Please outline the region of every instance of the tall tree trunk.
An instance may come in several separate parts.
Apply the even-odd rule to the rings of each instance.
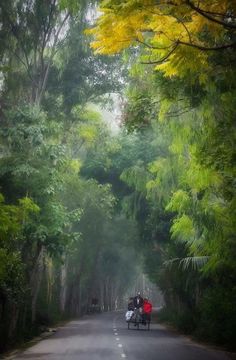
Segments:
[[[67,294],[67,288],[68,290],[67,283],[67,267],[66,263],[64,263],[61,268],[60,281],[61,279],[60,294],[60,310],[63,314],[65,311],[66,300]]]
[[[15,332],[17,325],[17,323],[19,315],[19,308],[17,304],[16,303],[12,303],[10,309],[11,309],[10,313],[11,313],[10,325],[9,326],[8,335],[9,339],[14,338]]]
[[[41,248],[35,265],[31,279],[31,293],[32,297],[31,310],[31,317],[32,323],[34,323],[36,319],[36,306],[39,292],[43,274],[44,268],[44,259],[46,251],[45,250],[44,246],[41,246]]]

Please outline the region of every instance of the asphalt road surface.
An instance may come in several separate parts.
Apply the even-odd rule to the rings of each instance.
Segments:
[[[48,338],[43,340],[14,357],[14,359],[41,360],[105,360],[118,360],[124,358],[128,360],[225,360],[229,359],[224,353],[210,349],[207,347],[194,343],[186,337],[177,334],[168,330],[163,326],[159,324],[151,324],[150,332],[143,326],[138,330],[133,326],[128,330],[127,325],[124,319],[124,313],[120,312],[114,312],[87,316],[81,319],[69,322],[68,324],[58,329],[58,331]]]

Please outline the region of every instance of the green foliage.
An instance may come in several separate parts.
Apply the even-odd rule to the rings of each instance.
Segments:
[[[120,227],[128,229],[124,237],[129,243],[136,234],[130,221],[119,222],[114,211],[117,203],[109,181],[101,183],[92,179],[83,179],[79,173],[93,151],[101,157],[107,153],[117,156],[118,142],[111,141],[108,128],[93,104],[101,102],[104,106],[108,92],[120,91],[123,83],[119,56],[112,59],[101,56],[95,59],[89,46],[89,41],[83,31],[90,21],[86,11],[94,2],[63,1],[35,1],[32,5],[24,1],[18,3],[2,1],[0,16],[1,23],[0,36],[2,40],[0,48],[1,68],[3,75],[1,82],[1,95],[0,159],[0,349],[25,336],[32,336],[40,325],[69,316],[77,316],[87,311],[93,297],[98,297],[104,309],[114,308],[116,298],[125,291],[128,281],[124,281],[124,268],[131,265],[124,249]],[[117,263],[117,271],[111,271],[112,263],[105,266],[106,253]],[[101,290],[109,281],[109,285],[103,297]]]
[[[26,197],[22,199],[19,199],[19,206],[11,205],[6,205],[4,202],[4,196],[0,193],[0,235],[0,239],[2,246],[10,249],[11,245],[11,239],[13,242],[15,237],[16,239],[18,234],[19,235],[22,230],[22,223],[29,219],[31,214],[36,214],[41,210],[30,198]]]
[[[28,213],[37,213],[41,210],[40,209],[30,198],[26,197],[22,199],[19,199],[19,203],[21,208],[21,210],[24,214],[24,216]]]
[[[17,233],[20,229],[20,225],[18,220],[19,214],[19,209],[15,206],[9,206],[4,204],[4,198],[2,194],[0,194],[0,220],[1,218],[0,225],[0,230],[1,242],[5,240],[9,234],[16,235]]]
[[[181,189],[174,192],[174,193],[169,203],[166,207],[166,210],[180,213],[184,213],[187,209],[188,210],[191,204],[191,201],[189,196],[187,192]]]
[[[10,252],[6,249],[1,248],[0,251],[0,290],[2,295],[10,301],[15,302],[22,301],[22,297],[25,291],[25,285],[24,273],[25,267],[22,261],[20,252]]]
[[[149,66],[135,64],[131,72],[123,118],[127,131],[143,134],[149,127],[154,133],[153,141],[147,146],[154,156],[145,159],[140,164],[141,157],[123,171],[121,177],[133,192],[126,194],[124,201],[124,210],[138,222],[140,233],[139,251],[143,254],[146,272],[164,291],[168,315],[178,327],[185,331],[193,332],[206,325],[198,325],[196,320],[200,315],[207,321],[203,314],[203,307],[199,307],[199,302],[204,299],[204,304],[210,308],[212,299],[207,296],[207,286],[212,286],[213,291],[220,291],[220,282],[215,281],[225,275],[235,281],[235,260],[232,255],[235,249],[235,185],[233,181],[235,174],[235,150],[232,146],[235,142],[234,112],[235,106],[235,66],[231,64],[235,55],[235,51],[222,57],[215,55],[208,58],[208,65],[217,70],[206,78],[206,69],[198,68],[199,74],[197,78],[190,59],[193,54],[186,47],[185,56],[190,61],[188,65],[181,61],[177,62],[171,58],[163,64],[158,64],[156,69],[160,70],[153,74]],[[137,62],[143,60],[150,63],[150,57],[146,55],[146,50],[156,52],[153,48],[147,46],[136,51]],[[229,311],[224,317],[230,329],[223,341],[226,345],[232,344],[232,324]],[[131,12],[124,19],[119,18],[120,22],[124,21],[123,31],[125,31],[127,18],[134,16],[134,25],[143,19],[141,13]],[[213,310],[209,322],[223,331],[222,323],[219,318],[213,322]],[[104,33],[105,37],[98,40],[94,47],[102,43],[106,45],[109,35]],[[229,291],[225,304],[233,302],[233,292]],[[112,6],[111,12],[115,20],[118,13],[124,9],[120,8],[115,13]],[[123,45],[115,44],[106,50],[111,53],[115,48]],[[211,334],[210,323],[204,335]],[[109,23],[107,12],[103,18]],[[146,45],[154,45],[145,38]],[[224,307],[224,296],[220,307]],[[232,287],[228,283],[226,291]],[[144,37],[138,41],[144,43]],[[157,152],[153,153],[153,144]],[[204,51],[198,56],[205,56]],[[168,74],[166,68],[172,69]],[[181,67],[185,73],[180,74]],[[101,28],[106,24],[101,22]],[[172,73],[173,68],[178,70]]]
[[[129,1],[118,5],[113,1],[103,24],[109,31],[102,40],[107,47],[107,52],[121,49],[127,42],[114,41],[114,35],[110,30],[111,13],[115,34],[127,38],[127,31],[138,40],[140,47],[127,50],[125,56],[94,56],[84,29],[90,26],[90,14],[86,12],[94,2],[68,0],[54,1],[17,2],[4,0],[1,5],[0,18],[0,57],[1,63],[0,190],[0,337],[5,344],[17,338],[19,332],[29,334],[35,325],[70,316],[77,316],[89,310],[92,298],[98,298],[102,309],[113,309],[116,299],[121,300],[142,264],[148,277],[164,291],[166,303],[166,317],[184,330],[232,347],[235,315],[233,308],[235,296],[235,202],[235,110],[236,106],[235,47],[224,49],[222,55],[179,43],[165,63],[159,64],[154,72],[152,66],[140,64],[140,59],[150,61],[150,55],[157,59],[168,51],[171,40],[161,32],[156,39],[157,27],[164,27],[167,32],[173,32],[180,39],[184,24],[190,28],[195,44],[208,47],[227,40],[234,33],[223,27],[221,31],[212,25],[202,39],[202,31],[205,23],[200,16],[194,17],[192,11],[182,24],[173,16],[186,13],[186,3],[170,10],[171,4],[159,10],[168,12],[158,20],[154,11],[151,19],[143,2]],[[118,135],[111,134],[94,104],[107,104],[110,93],[120,93],[126,83],[121,117],[122,129]],[[141,35],[140,28],[144,19],[153,31]],[[119,22],[124,25],[121,32],[114,25]],[[120,10],[125,18],[116,18]],[[160,6],[153,2],[152,7]]]
[[[235,350],[234,337],[234,331],[236,324],[236,315],[234,303],[236,295],[236,290],[234,285],[232,288],[223,285],[223,284],[216,287],[212,287],[207,289],[202,299],[199,307],[201,315],[195,331],[197,336],[201,339],[207,339],[212,342],[220,344],[226,344],[231,350]]]
[[[185,214],[175,219],[173,224],[171,228],[171,230],[173,237],[177,238],[184,241],[192,241],[193,238],[195,234],[193,223],[193,221]]]
[[[180,312],[177,312],[173,309],[163,308],[159,313],[159,314],[158,318],[160,322],[168,323],[175,327],[183,333],[188,334],[193,332],[196,326],[198,319],[194,317],[192,312],[189,310],[184,310],[179,313]]]

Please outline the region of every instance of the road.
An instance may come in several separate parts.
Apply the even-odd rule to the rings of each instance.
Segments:
[[[41,341],[25,351],[12,358],[19,360],[25,359],[30,360],[103,360],[118,360],[124,358],[128,360],[230,360],[224,353],[210,349],[204,346],[196,344],[187,338],[168,330],[163,326],[159,324],[151,324],[150,332],[143,327],[139,331],[134,328],[128,330],[122,312],[109,313],[86,316],[84,318],[70,322],[64,326],[59,328],[58,331],[48,338]]]

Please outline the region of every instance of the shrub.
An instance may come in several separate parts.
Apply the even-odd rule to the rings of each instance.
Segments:
[[[228,288],[221,286],[220,288],[219,286],[214,288],[209,288],[205,293],[200,304],[199,311],[200,309],[200,319],[197,325],[196,333],[198,337],[203,338],[218,344],[224,345],[231,349],[236,349],[235,341],[236,339],[235,331],[236,327],[236,287]]]

